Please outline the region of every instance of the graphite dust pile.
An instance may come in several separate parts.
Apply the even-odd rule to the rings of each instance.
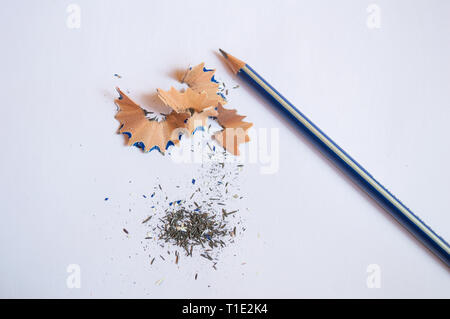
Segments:
[[[245,231],[241,213],[242,198],[239,178],[244,165],[225,159],[231,155],[225,152],[220,152],[212,147],[208,155],[210,161],[203,163],[198,170],[197,178],[191,180],[188,198],[171,200],[161,185],[155,186],[151,198],[155,204],[151,206],[152,214],[144,219],[143,223],[149,228],[144,241],[144,250],[148,252],[151,264],[156,261],[170,261],[178,264],[181,257],[203,257],[215,270],[222,249],[235,241],[238,235]],[[187,187],[182,187],[184,193]]]

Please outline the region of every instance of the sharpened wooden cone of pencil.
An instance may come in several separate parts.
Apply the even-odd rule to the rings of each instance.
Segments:
[[[219,50],[230,67],[240,78],[258,91],[295,124],[300,131],[327,157],[333,161],[336,165],[392,216],[438,257],[450,268],[450,246],[443,238],[438,235],[417,216],[377,181],[359,164],[323,132],[311,121],[246,63],[220,49]]]

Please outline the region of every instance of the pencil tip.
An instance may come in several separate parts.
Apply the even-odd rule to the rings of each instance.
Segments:
[[[227,59],[228,58],[228,54],[223,50],[219,48],[220,53]]]
[[[233,72],[237,74],[241,68],[242,69],[245,65],[245,63],[237,58],[221,49],[219,49],[220,52],[224,57],[227,63],[231,68],[233,71]]]

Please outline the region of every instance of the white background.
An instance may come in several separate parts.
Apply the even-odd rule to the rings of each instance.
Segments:
[[[445,239],[450,240],[450,150],[449,146],[450,92],[450,5],[449,1],[375,1],[381,9],[381,29],[371,29],[366,26],[368,1],[78,1],[82,19],[79,30],[66,27],[68,1],[4,1],[0,13],[1,50],[2,128],[0,167],[0,297],[144,297],[153,298],[238,297],[273,298],[324,297],[450,297],[448,269],[317,152],[264,101],[232,75],[215,52],[220,47],[245,60]],[[242,213],[247,229],[238,242],[225,251],[217,272],[195,259],[186,266],[160,262],[150,266],[136,233],[149,204],[141,199],[159,181],[168,188],[189,180],[198,169],[198,164],[177,165],[156,152],[144,154],[136,148],[125,147],[123,137],[114,133],[119,125],[115,119],[115,85],[130,91],[130,96],[143,105],[152,106],[155,88],[169,88],[174,82],[175,71],[202,62],[217,69],[218,76],[230,85],[241,84],[241,88],[231,93],[229,106],[236,108],[259,128],[280,128],[279,169],[275,174],[261,175],[259,164],[248,164],[240,175],[246,208]],[[68,264],[81,266],[81,289],[69,289],[66,285]],[[381,289],[368,289],[366,283],[370,263],[381,267]],[[122,231],[125,226],[132,232],[128,239]],[[200,278],[192,280],[198,270]]]

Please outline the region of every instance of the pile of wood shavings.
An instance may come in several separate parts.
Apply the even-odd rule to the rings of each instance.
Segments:
[[[142,148],[146,153],[156,149],[164,154],[170,145],[178,145],[181,136],[190,137],[199,128],[203,128],[209,119],[214,119],[220,128],[212,137],[220,145],[231,154],[240,155],[239,146],[250,141],[248,131],[253,124],[243,120],[247,117],[237,114],[237,110],[223,107],[227,102],[225,97],[229,91],[224,83],[220,84],[215,78],[215,70],[205,68],[205,63],[187,69],[181,81],[187,85],[186,90],[178,90],[172,87],[168,90],[157,89],[157,96],[170,110],[162,116],[155,118],[149,115],[155,113],[149,105],[150,110],[145,110],[118,88],[119,97],[115,101],[118,108],[115,118],[121,123],[117,132],[126,136],[126,144]]]

